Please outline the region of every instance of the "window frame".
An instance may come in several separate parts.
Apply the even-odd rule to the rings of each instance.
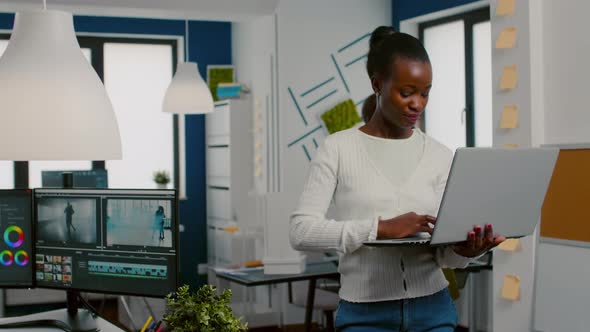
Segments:
[[[466,131],[466,147],[475,147],[475,112],[474,108],[475,100],[474,58],[473,35],[473,26],[479,23],[490,21],[490,7],[486,6],[478,9],[450,16],[423,22],[418,24],[419,40],[424,44],[424,33],[425,29],[436,26],[458,21],[463,21],[464,25],[465,55],[465,109]],[[425,132],[425,117],[422,113],[420,124],[421,129]]]
[[[82,35],[77,35],[78,42],[81,48],[87,48],[91,50],[91,64],[104,84],[104,43],[111,43],[142,44],[148,44],[167,45],[171,46],[172,72],[174,76],[178,63],[178,39],[129,37],[96,36]],[[179,162],[180,154],[179,148],[180,143],[179,134],[179,116],[173,113],[173,170],[174,184],[175,188],[180,188],[180,166]],[[14,161],[14,188],[29,188],[29,165],[28,161]],[[92,165],[91,170],[104,170],[107,163],[103,160],[90,161]],[[10,39],[10,33],[0,33],[0,39]]]

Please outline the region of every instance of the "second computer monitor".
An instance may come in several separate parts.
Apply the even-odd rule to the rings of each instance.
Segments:
[[[108,174],[106,170],[102,169],[97,169],[93,170],[84,170],[62,171],[42,171],[42,187],[46,188],[50,187],[57,188],[63,188],[63,173],[66,172],[72,173],[73,181],[73,187],[82,188],[108,188]]]
[[[34,193],[34,209],[36,233],[36,282],[38,287],[56,288],[96,292],[161,297],[177,289],[178,243],[177,198],[175,190],[126,190],[104,189],[36,189]]]
[[[17,189],[13,190],[0,190],[0,288],[5,287],[16,288],[33,286],[33,263],[31,263],[33,247],[33,233],[31,208],[32,194],[31,190],[23,189]]]

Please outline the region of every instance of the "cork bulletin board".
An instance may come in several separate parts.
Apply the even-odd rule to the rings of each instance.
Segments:
[[[541,213],[541,226],[540,233],[543,240],[560,240],[581,242],[590,245],[590,145],[583,147],[567,147],[557,146],[561,148]]]

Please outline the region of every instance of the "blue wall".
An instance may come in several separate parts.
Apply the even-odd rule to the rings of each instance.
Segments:
[[[188,284],[192,287],[198,287],[206,282],[206,276],[197,276],[197,264],[207,262],[206,227],[205,140],[205,127],[203,115],[189,115],[185,117],[186,141],[186,184],[188,200],[180,202],[179,210],[181,223],[185,225],[185,232],[181,233],[180,246],[181,258],[180,284]],[[198,63],[201,76],[206,78],[206,66],[210,64],[231,64],[231,23],[227,22],[195,21],[189,21],[189,60]],[[136,34],[179,36],[185,36],[185,21],[177,20],[82,16],[74,16],[74,24],[77,32]],[[14,14],[0,13],[0,29],[13,29]]]
[[[415,17],[420,16],[454,7],[463,5],[478,1],[479,0],[417,0],[392,0],[392,26],[397,30],[399,30],[400,21]]]

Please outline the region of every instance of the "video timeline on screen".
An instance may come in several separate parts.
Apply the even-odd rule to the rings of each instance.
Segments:
[[[168,279],[168,267],[164,265],[143,264],[123,262],[116,262],[98,261],[90,260],[88,263],[88,274],[99,275],[114,277],[132,277],[146,279]]]

